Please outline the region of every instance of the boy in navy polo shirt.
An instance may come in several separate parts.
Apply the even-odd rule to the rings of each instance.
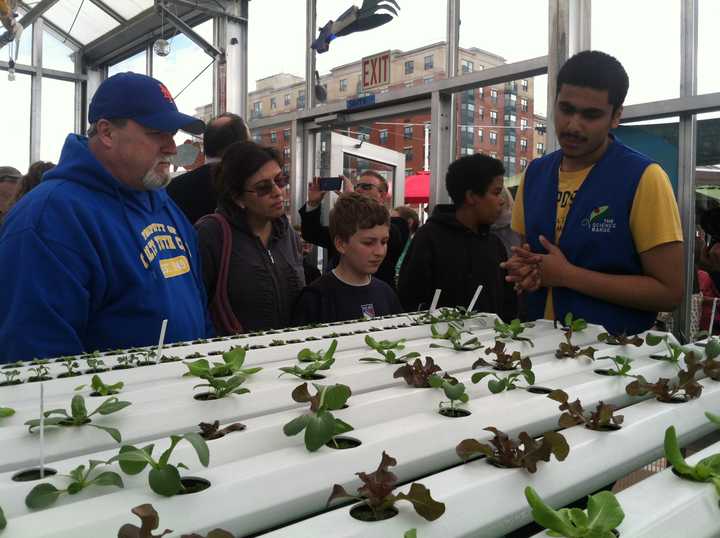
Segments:
[[[389,233],[390,216],[386,208],[371,198],[355,193],[347,193],[338,198],[330,215],[330,237],[340,256],[338,266],[304,289],[295,307],[294,322],[298,324],[321,323],[359,319],[401,313],[402,308],[396,294],[388,284],[373,276],[386,256]]]

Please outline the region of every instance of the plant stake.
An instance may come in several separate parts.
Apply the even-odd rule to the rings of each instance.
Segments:
[[[434,295],[429,311],[430,315],[436,311],[439,300],[441,293],[442,289],[436,289]]]
[[[479,285],[467,309],[467,313],[471,313],[482,291],[483,287],[483,285]]]
[[[44,383],[40,383],[40,476],[42,480],[45,474],[44,465],[45,460],[44,449]]]
[[[162,325],[158,344],[157,355],[157,361],[159,364],[162,357],[162,352],[166,330],[168,322],[168,319],[163,319]]]

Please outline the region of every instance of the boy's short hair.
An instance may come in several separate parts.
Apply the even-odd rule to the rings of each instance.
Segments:
[[[337,199],[329,217],[329,230],[331,241],[338,237],[347,243],[358,230],[369,229],[381,225],[389,226],[390,220],[389,212],[386,207],[380,204],[375,200],[357,193],[351,192],[343,194]]]
[[[485,195],[494,179],[498,176],[503,176],[505,172],[503,164],[500,160],[480,153],[464,156],[450,164],[446,176],[446,188],[455,206],[460,207],[464,204],[465,194],[468,190],[481,195]]]
[[[608,90],[608,102],[612,105],[614,114],[623,104],[629,87],[629,78],[623,66],[615,57],[597,50],[586,50],[574,55],[565,62],[558,73],[556,86],[557,96],[561,90],[563,84],[567,84],[582,87],[586,87],[601,91]]]

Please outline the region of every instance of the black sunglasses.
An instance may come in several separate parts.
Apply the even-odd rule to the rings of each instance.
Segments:
[[[279,175],[272,180],[264,180],[259,182],[254,185],[255,189],[245,189],[243,192],[255,193],[259,198],[271,194],[275,185],[282,190],[288,185],[288,177],[285,175]]]

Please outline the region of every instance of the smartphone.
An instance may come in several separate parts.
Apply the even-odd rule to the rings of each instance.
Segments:
[[[342,179],[339,177],[319,177],[318,180],[318,186],[321,191],[336,191],[341,190],[342,186]]]

